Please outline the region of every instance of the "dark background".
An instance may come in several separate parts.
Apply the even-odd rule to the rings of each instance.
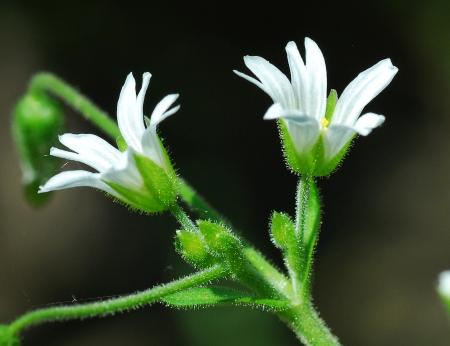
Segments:
[[[145,107],[148,112],[165,93],[180,92],[181,111],[159,128],[169,147],[179,172],[245,231],[244,235],[279,264],[281,259],[268,240],[267,225],[271,209],[292,212],[296,180],[284,167],[275,124],[261,119],[271,100],[258,89],[233,74],[231,69],[245,70],[242,60],[244,54],[262,55],[288,72],[284,46],[291,39],[302,48],[305,35],[314,39],[323,50],[327,63],[329,86],[341,91],[360,71],[389,56],[400,71],[388,89],[366,108],[387,117],[385,125],[366,138],[360,138],[343,165],[331,178],[319,181],[326,212],[317,256],[315,298],[323,317],[345,345],[449,345],[450,323],[435,293],[437,273],[450,267],[450,97],[450,4],[447,0],[413,1],[370,1],[355,3],[289,2],[206,5],[147,2],[143,5],[129,1],[117,6],[108,1],[76,2],[1,2],[0,7],[0,279],[0,322],[6,322],[28,310],[54,303],[127,293],[173,279],[190,271],[173,250],[172,242],[176,224],[167,216],[147,217],[131,213],[92,189],[75,189],[57,193],[49,205],[40,210],[31,209],[22,198],[18,162],[9,129],[11,109],[35,71],[51,70],[83,91],[114,116],[119,91],[128,72],[152,71],[153,77]],[[296,345],[296,341],[289,330],[273,316],[254,310],[227,308],[193,311],[173,311],[157,305],[131,313],[104,319],[40,326],[24,334],[23,345]],[[96,131],[67,109],[68,126],[71,132]]]

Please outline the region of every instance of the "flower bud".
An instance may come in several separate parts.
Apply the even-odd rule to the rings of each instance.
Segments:
[[[290,217],[283,213],[278,212],[274,212],[272,215],[270,227],[271,233],[271,237],[274,244],[281,250],[285,250],[289,247],[292,242],[295,242],[295,227]]]
[[[48,157],[49,150],[58,139],[58,135],[63,129],[64,120],[62,111],[59,105],[44,93],[35,93],[26,95],[19,100],[13,112],[12,127],[13,136],[17,145],[18,149],[22,172],[22,178],[24,186],[25,196],[32,205],[38,206],[42,204],[47,200],[49,196],[37,194],[38,187],[42,184],[54,173],[61,161],[56,158]]]
[[[240,252],[242,245],[239,239],[231,233],[228,229],[221,225],[210,221],[203,220],[199,220],[197,223],[201,233],[203,236],[209,248],[215,256],[220,257],[236,257],[236,254]]]
[[[205,267],[211,263],[211,257],[208,252],[208,248],[205,241],[200,233],[196,233],[191,231],[181,230],[176,232],[175,247],[177,251],[187,262],[196,267]]]

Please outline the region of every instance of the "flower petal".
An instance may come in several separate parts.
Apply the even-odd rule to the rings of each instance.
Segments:
[[[143,116],[143,107],[145,95],[152,75],[148,72],[143,73],[142,81],[143,79],[141,89],[138,94],[136,103],[137,103],[136,109],[136,113],[137,113],[135,116],[138,121],[138,125],[139,127],[142,122]]]
[[[130,146],[125,153],[123,153],[120,164],[117,166],[101,174],[101,179],[106,181],[110,181],[118,184],[128,188],[134,188],[138,189],[142,187],[143,183],[141,176],[137,168],[134,160],[134,156],[136,152]]]
[[[349,140],[351,140],[355,133],[354,129],[350,127],[341,125],[331,125],[328,129],[324,131],[323,137],[324,139],[325,159],[331,159],[347,144]]]
[[[143,153],[149,158],[161,167],[165,169],[165,161],[163,152],[161,147],[161,143],[158,136],[156,131],[156,127],[150,127],[146,129],[146,130],[142,138]]]
[[[393,66],[390,59],[384,59],[375,65],[359,74],[344,90],[336,105],[333,117],[331,118],[332,123],[337,124],[352,126],[355,124],[356,120],[361,113],[364,107],[373,99],[391,82],[398,70],[398,68]]]
[[[369,134],[373,129],[381,125],[385,121],[385,117],[382,115],[377,114],[373,113],[367,113],[363,115],[362,115],[356,122],[353,128],[358,134],[365,136]]]
[[[303,102],[305,102],[305,113],[314,117],[319,121],[324,117],[327,97],[327,78],[325,61],[322,53],[319,47],[314,41],[307,37],[305,40],[306,66],[308,82],[307,89],[305,87],[302,97]]]
[[[302,91],[308,84],[306,67],[295,42],[291,41],[286,45],[286,51],[290,68],[291,80],[293,91],[295,95],[296,105],[297,108],[302,111],[305,111],[305,103],[302,97]]]
[[[180,94],[169,94],[162,99],[155,107],[150,119],[150,127],[155,127],[161,122],[169,116],[177,112],[180,107],[181,106],[177,106],[171,109],[169,109],[174,102],[176,101]]]
[[[245,56],[244,61],[246,65],[257,77],[261,82],[269,95],[275,103],[279,103],[283,105],[283,107],[290,108],[294,108],[295,105],[292,87],[288,79],[279,69],[263,58],[256,56]]]
[[[59,141],[65,146],[76,153],[73,153],[55,148],[52,148],[50,153],[51,155],[67,159],[81,162],[90,166],[100,172],[106,170],[115,165],[120,161],[121,152],[103,139],[95,135],[89,134],[75,134],[67,133],[59,136]]]
[[[142,135],[145,130],[143,116],[139,111],[137,103],[135,85],[135,80],[131,72],[127,77],[120,94],[117,109],[117,115],[118,125],[122,135],[128,145],[134,148],[135,150],[140,151],[140,140]],[[144,82],[143,87],[145,93],[146,86]]]
[[[94,173],[82,170],[75,170],[69,171],[62,172],[54,176],[47,181],[44,185],[40,187],[38,192],[41,193],[69,188],[86,186],[87,187],[93,187],[102,190],[111,194],[117,196],[117,195],[108,185],[101,181],[99,173]]]
[[[256,79],[245,74],[239,71],[235,70],[233,70],[234,73],[244,79],[252,83],[261,89],[266,93],[269,95],[270,95],[269,91],[267,90],[261,82]]]
[[[306,153],[311,150],[316,143],[320,135],[320,127],[318,122],[314,118],[307,116],[298,114],[289,116],[290,115],[286,114],[281,118],[284,118],[290,135],[294,145],[296,149],[299,154]]]
[[[265,114],[263,118],[265,120],[270,120],[277,119],[281,117],[282,117],[283,111],[283,110],[282,106],[278,103],[274,103],[273,105],[269,107]]]

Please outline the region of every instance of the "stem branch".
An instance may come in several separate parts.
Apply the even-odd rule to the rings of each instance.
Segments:
[[[290,309],[277,313],[287,324],[293,331],[302,343],[308,346],[339,346],[340,344],[337,338],[331,332],[319,315],[310,302],[304,302],[302,305],[294,306]]]
[[[188,288],[195,287],[226,276],[227,272],[222,265],[216,265],[209,268],[186,277],[136,293],[120,297],[92,303],[45,308],[29,312],[23,315],[11,323],[9,326],[11,333],[17,334],[28,327],[46,322],[66,320],[108,316],[116,313],[139,308],[145,305],[148,305],[166,296]]]

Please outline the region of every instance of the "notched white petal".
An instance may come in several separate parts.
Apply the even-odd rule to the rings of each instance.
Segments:
[[[68,152],[55,150],[56,148],[51,151],[51,155],[57,156],[58,155],[65,155],[60,157],[81,162],[90,166],[99,171],[105,170],[117,164],[121,154],[119,150],[98,136],[90,134],[75,134],[67,133],[59,136],[59,141],[65,146],[80,155],[72,155]]]
[[[44,185],[40,187],[38,192],[41,193],[69,188],[86,186],[87,187],[93,187],[104,191],[114,195],[115,194],[111,188],[106,184],[100,180],[100,173],[94,173],[82,170],[75,170],[73,171],[68,171],[60,173],[54,176],[47,181]]]
[[[244,64],[250,69],[261,82],[269,95],[273,99],[274,103],[280,103],[285,107],[292,108],[295,106],[294,101],[294,96],[291,84],[288,78],[276,67],[264,58],[257,56],[244,56]]]
[[[268,109],[265,114],[263,118],[265,120],[271,120],[276,119],[281,117],[282,113],[283,110],[281,105],[277,103],[276,103],[271,106]]]
[[[388,86],[398,71],[398,68],[393,65],[390,59],[384,59],[368,69],[362,72],[346,87],[338,101],[332,119],[333,123],[342,125],[353,126],[356,120],[366,105],[372,100],[383,90]]]
[[[270,96],[269,92],[267,90],[261,82],[256,79],[241,72],[236,70],[233,70],[234,73],[240,77],[246,80],[255,85],[261,89]]]
[[[382,115],[377,114],[373,113],[367,113],[363,115],[356,121],[356,122],[354,127],[353,127],[356,132],[361,135],[366,136],[375,128],[383,124],[386,118]]]
[[[307,86],[305,86],[307,89],[303,98],[305,112],[320,121],[324,117],[325,113],[327,93],[327,83],[326,64],[322,52],[316,43],[311,38],[305,37],[305,46],[306,66],[308,82]]]
[[[136,117],[138,117],[142,118],[143,116],[143,107],[145,95],[152,75],[148,72],[143,73],[142,81],[142,85],[139,93],[137,97],[137,112]]]
[[[162,99],[155,107],[150,119],[150,126],[155,127],[161,122],[169,116],[175,113],[181,106],[177,106],[171,109],[169,109],[172,105],[178,98],[180,94],[169,94]]]
[[[295,103],[297,108],[301,111],[305,111],[304,104],[302,97],[302,92],[303,88],[307,88],[307,74],[305,65],[295,42],[291,41],[286,45],[285,51],[286,50],[290,71],[291,77],[291,82],[295,99]]]
[[[128,145],[133,147],[136,150],[140,150],[140,138],[145,129],[143,119],[143,115],[139,116],[139,108],[137,102],[135,81],[131,72],[127,77],[119,97],[117,108],[117,115],[118,125],[121,133]],[[144,86],[144,92],[146,87]]]

